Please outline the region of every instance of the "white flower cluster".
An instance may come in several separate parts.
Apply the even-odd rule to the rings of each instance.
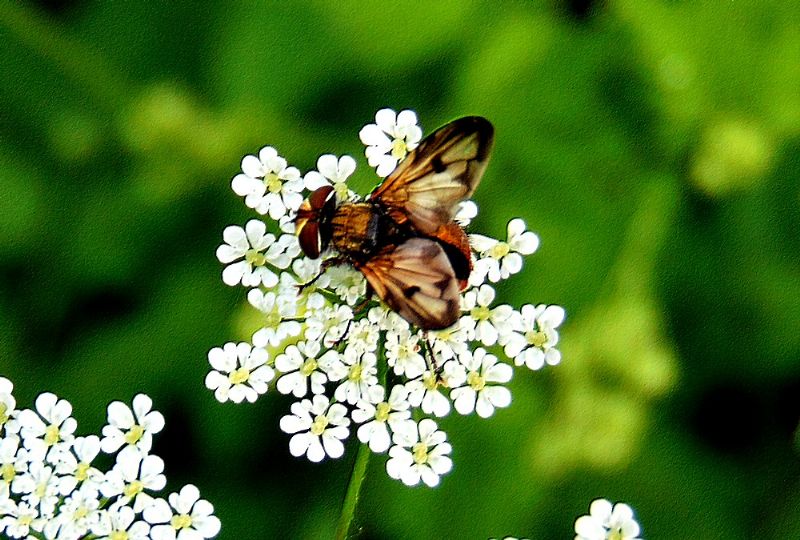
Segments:
[[[613,504],[605,499],[597,499],[590,504],[590,514],[581,516],[576,520],[574,528],[576,533],[575,540],[640,540],[640,526],[633,516],[633,512],[630,506],[624,503]]]
[[[220,522],[213,514],[213,505],[201,499],[197,487],[188,485],[164,499],[152,496],[166,487],[163,459],[150,453],[153,436],[165,426],[163,416],[152,409],[152,400],[142,393],[134,398],[132,409],[120,401],[108,405],[108,423],[102,430],[102,435],[75,436],[77,423],[72,416],[72,404],[50,393],[43,393],[36,398],[34,409],[17,409],[11,381],[0,376],[0,536],[7,538],[70,540],[93,538],[100,540],[199,540],[216,536],[220,529]],[[113,456],[114,465],[106,472],[97,468],[96,462],[101,453]]]
[[[512,397],[505,385],[512,377],[512,364],[536,370],[560,362],[557,329],[565,317],[563,308],[553,305],[524,305],[519,311],[508,305],[496,305],[493,284],[521,271],[524,256],[536,251],[539,241],[520,218],[509,221],[505,241],[474,234],[469,236],[473,252],[473,266],[468,289],[462,296],[462,316],[450,329],[422,332],[374,298],[366,302],[366,279],[350,265],[320,266],[328,253],[316,261],[305,257],[293,232],[296,212],[307,192],[331,184],[339,201],[356,199],[345,183],[356,167],[353,157],[325,155],[318,159],[318,170],[308,172],[304,178],[269,146],[255,155],[242,159],[242,172],[232,180],[232,189],[263,217],[224,230],[217,257],[225,266],[222,275],[225,284],[249,287],[248,302],[262,314],[261,328],[252,336],[251,343],[227,343],[208,352],[211,369],[204,381],[219,401],[253,402],[274,383],[275,390],[298,398],[279,425],[290,437],[290,453],[316,461],[344,454],[344,442],[352,432],[376,454],[388,451],[387,474],[409,485],[435,485],[452,466],[448,439],[429,416],[443,417],[452,411],[488,418],[498,408],[509,406]],[[422,134],[413,112],[384,109],[376,113],[376,123],[365,126],[359,133],[369,162],[383,178],[419,143]],[[455,218],[464,227],[478,213],[476,204],[466,200]]]

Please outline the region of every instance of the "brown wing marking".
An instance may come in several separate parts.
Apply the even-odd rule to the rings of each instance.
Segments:
[[[393,218],[400,223],[411,220],[416,229],[425,234],[432,234],[439,226],[452,220],[458,203],[471,195],[477,186],[486,167],[493,140],[493,127],[489,121],[481,117],[464,117],[442,127],[428,137],[400,163],[393,173],[370,195],[371,199],[381,202]]]
[[[401,315],[406,320],[422,329],[443,329],[455,323],[459,315],[459,284],[447,256],[442,248],[436,241],[423,238],[413,238],[397,246],[388,247],[362,265],[357,266],[367,279],[371,287],[386,304]]]

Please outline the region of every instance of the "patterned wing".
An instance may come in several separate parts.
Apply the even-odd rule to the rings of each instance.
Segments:
[[[447,256],[440,244],[433,240],[424,238],[412,238],[397,246],[388,247],[365,263],[357,266],[365,276],[373,290],[389,307],[397,312],[406,320],[422,329],[441,329],[450,326],[456,322],[460,313],[459,290],[459,283]]]
[[[481,117],[464,117],[442,127],[423,140],[398,166],[392,174],[370,195],[370,199],[380,202],[396,222],[403,223],[409,220],[418,231],[424,234],[433,234],[441,225],[452,221],[458,203],[471,195],[476,188],[486,167],[493,140],[493,127],[489,121]]]

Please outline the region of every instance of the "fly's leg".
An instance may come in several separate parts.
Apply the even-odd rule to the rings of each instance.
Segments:
[[[347,262],[343,257],[337,256],[326,259],[321,263],[320,272],[313,278],[309,281],[305,283],[296,285],[298,290],[298,294],[303,292],[305,289],[313,284],[325,273],[328,268]]]

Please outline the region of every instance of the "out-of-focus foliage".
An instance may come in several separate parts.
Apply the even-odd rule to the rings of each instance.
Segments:
[[[497,126],[495,153],[476,198],[482,213],[472,227],[500,236],[508,219],[520,215],[542,239],[541,249],[499,295],[508,301],[561,303],[569,314],[562,330],[563,364],[536,374],[519,371],[512,385],[514,404],[488,421],[450,417],[441,423],[454,443],[454,469],[438,489],[409,489],[385,476],[380,459],[373,459],[357,517],[364,538],[483,538],[506,535],[570,539],[573,522],[597,496],[630,503],[648,538],[789,539],[800,527],[797,429],[800,381],[800,13],[790,1],[685,2],[642,0],[515,2],[95,2],[66,0],[0,4],[0,373],[14,380],[20,404],[49,389],[70,400],[87,432],[102,426],[107,402],[147,391],[168,420],[155,448],[175,485],[196,482],[223,522],[222,539],[331,537],[355,453],[317,466],[291,457],[277,423],[290,401],[275,394],[249,406],[220,405],[203,386],[209,347],[249,336],[238,331],[243,291],[223,286],[214,252],[224,225],[243,222],[249,214],[228,187],[242,156],[270,143],[304,172],[325,152],[362,154],[357,132],[380,107],[414,108],[427,131],[459,115],[483,114]],[[367,192],[373,177],[363,161],[353,186]]]

